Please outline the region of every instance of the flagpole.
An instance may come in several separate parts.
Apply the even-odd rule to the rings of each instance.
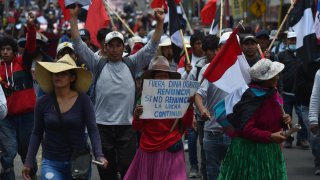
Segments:
[[[223,22],[222,23],[223,20],[223,7],[224,3],[223,0],[221,0],[220,5],[220,24],[219,37],[221,37]]]
[[[112,10],[110,11],[116,15],[116,16],[126,28],[134,37],[135,34],[134,33],[127,24],[127,22],[126,24],[116,11],[111,8],[108,4],[108,1],[107,0],[103,0],[105,1],[105,3],[109,9],[110,10]]]
[[[184,16],[185,14],[187,26],[191,35],[194,33],[194,32],[187,17],[181,2],[180,0],[179,4],[183,14]]]
[[[181,38],[182,38],[183,46],[187,61],[188,64],[190,64],[190,61],[186,46],[183,33],[181,29],[179,30],[180,34]],[[179,119],[176,119],[173,124],[169,132],[172,132],[174,128],[175,128],[178,123]]]
[[[273,37],[272,41],[269,46],[267,50],[270,51],[274,43],[280,32],[280,31],[282,28],[284,24],[287,19],[289,14],[292,10],[294,7],[296,1],[295,0],[291,0],[291,5],[286,14],[283,20],[280,25],[280,27],[279,27],[275,36],[276,37]]]
[[[189,64],[190,64],[190,60],[187,50],[185,42],[183,33],[181,29],[179,30],[180,34],[183,44],[184,51],[186,56],[187,62]]]
[[[107,3],[106,5],[106,1],[103,1],[105,8],[109,16],[110,21],[111,23],[112,29],[116,29],[116,26],[115,25],[112,17],[109,9]]]
[[[263,53],[260,45],[258,43],[257,46],[259,52],[262,59],[264,58],[264,53]]]

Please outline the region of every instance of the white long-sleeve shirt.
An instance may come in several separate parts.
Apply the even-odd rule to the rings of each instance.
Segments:
[[[7,104],[6,98],[3,91],[2,87],[0,85],[0,120],[4,119],[4,118],[7,114],[8,113]]]
[[[320,105],[320,70],[318,70],[315,76],[314,83],[310,100],[309,113],[309,118],[310,124],[318,124],[319,111]]]

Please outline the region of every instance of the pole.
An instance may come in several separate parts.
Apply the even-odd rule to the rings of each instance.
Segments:
[[[115,25],[112,17],[108,6],[106,3],[106,1],[103,1],[105,8],[109,16],[112,28],[112,29],[116,29],[116,26]]]
[[[190,60],[187,50],[185,42],[183,33],[181,29],[179,30],[180,34],[183,44],[184,51],[186,56],[187,62],[188,63],[190,64]]]
[[[116,15],[116,16],[121,22],[130,33],[134,36],[135,34],[134,33],[127,24],[127,22],[126,24],[116,11],[111,8],[108,4],[107,0],[103,0],[105,1],[105,5],[110,9],[108,10],[112,10],[110,11]]]
[[[179,4],[184,17],[186,18],[187,28],[188,28],[191,35],[194,33],[194,32],[190,24],[188,17],[187,17],[184,9],[181,2]]]
[[[224,3],[223,0],[221,0],[220,9],[220,24],[219,37],[221,37],[223,24],[223,7]]]
[[[293,0],[292,2],[291,0],[291,5],[286,14],[282,22],[281,21],[280,27],[279,27],[275,36],[272,40],[272,41],[269,46],[267,50],[270,51],[275,41],[275,40],[278,36],[280,32],[280,31],[282,28],[284,24],[287,19],[289,14],[292,10],[293,9],[295,4],[295,0]]]

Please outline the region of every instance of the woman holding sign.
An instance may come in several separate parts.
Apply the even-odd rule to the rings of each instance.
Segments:
[[[179,119],[177,126],[176,123],[176,119],[140,119],[140,115],[145,111],[148,111],[148,107],[143,107],[139,105],[135,108],[133,124],[134,128],[141,132],[140,146],[123,180],[137,180],[135,179],[144,180],[156,179],[167,180],[182,180],[187,179],[185,165],[183,145],[181,138],[186,128],[192,127],[193,107],[191,102],[183,118]],[[162,56],[156,56],[151,62],[149,68],[142,76],[143,79],[156,79],[161,80],[178,79],[182,78],[180,74],[171,70],[167,59]]]

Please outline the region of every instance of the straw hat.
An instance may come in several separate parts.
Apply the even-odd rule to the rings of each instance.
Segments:
[[[181,79],[181,77],[180,73],[176,72],[177,71],[172,71],[170,70],[170,66],[168,60],[163,56],[156,56],[156,57],[152,59],[149,65],[149,69],[142,74],[142,79],[153,79],[152,74],[154,71],[158,71],[169,72],[170,78],[171,79]]]
[[[252,79],[252,80],[257,81],[263,81],[268,80],[272,78],[281,72],[284,68],[284,64],[277,62],[272,62],[271,60],[267,59],[261,59],[250,68],[249,72]]]
[[[69,70],[75,70],[77,75],[77,77],[76,81],[74,85],[75,90],[82,93],[86,93],[88,90],[91,84],[92,80],[92,75],[90,72],[83,68],[79,67],[77,67],[74,61],[70,56],[70,55],[67,54],[61,58],[56,62],[39,62],[36,64],[35,71],[35,75],[38,83],[42,90],[46,93],[52,93],[54,89],[53,83],[52,80],[52,73],[57,73]]]

